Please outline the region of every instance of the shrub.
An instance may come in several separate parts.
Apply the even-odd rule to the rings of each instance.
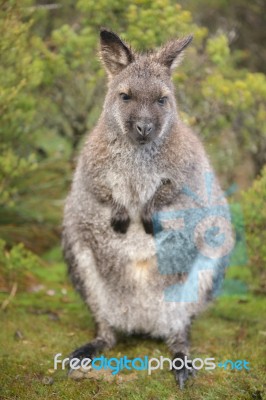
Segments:
[[[245,221],[247,247],[249,259],[249,264],[254,280],[257,285],[259,291],[266,294],[266,166],[265,166],[260,177],[255,180],[251,188],[242,194],[242,204]]]

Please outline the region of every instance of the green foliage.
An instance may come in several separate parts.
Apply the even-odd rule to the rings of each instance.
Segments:
[[[48,99],[43,91],[47,86],[51,85],[58,75],[64,72],[64,63],[60,55],[53,54],[45,43],[36,35],[32,34],[33,19],[25,19],[23,13],[28,7],[20,7],[18,2],[3,2],[0,11],[0,28],[2,33],[0,37],[0,50],[1,54],[0,71],[0,213],[1,223],[0,227],[1,235],[10,243],[23,241],[28,247],[33,247],[32,237],[38,237],[36,223],[41,219],[40,214],[49,222],[50,218],[44,211],[46,207],[39,208],[41,203],[50,204],[50,209],[55,198],[51,198],[51,191],[44,196],[43,184],[50,181],[57,187],[61,189],[58,198],[62,197],[62,186],[61,182],[65,182],[57,172],[63,161],[57,162],[61,151],[69,155],[69,151],[58,135],[53,132],[53,137],[49,138],[52,130],[46,123],[45,111],[53,107],[52,101]],[[50,227],[47,234],[55,240]],[[64,165],[64,173],[69,170],[69,165]],[[57,180],[54,184],[53,176],[57,173]],[[49,154],[49,162],[44,160]],[[24,234],[19,234],[20,230],[24,230]],[[36,249],[43,247],[36,244]],[[35,200],[36,207],[34,211],[33,206]],[[58,214],[55,223],[58,224]],[[49,165],[53,165],[52,172]],[[34,202],[31,196],[35,195]],[[28,224],[22,228],[22,224]],[[31,224],[35,225],[33,230]],[[54,140],[58,136],[58,140]],[[34,187],[30,186],[34,183]]]
[[[14,198],[18,191],[17,186],[15,183],[15,180],[20,178],[26,173],[35,168],[35,159],[33,153],[27,158],[23,158],[15,154],[15,152],[10,148],[2,149],[2,153],[0,156],[0,206],[6,205],[13,206],[14,204]]]
[[[34,254],[25,248],[23,244],[21,243],[14,246],[9,250],[8,249],[5,242],[0,239],[0,261],[1,283],[2,288],[6,286],[8,287],[15,282],[20,285],[24,285],[25,281],[25,277],[28,278],[27,274],[29,271],[33,271],[41,265],[41,260]]]
[[[208,40],[206,48],[206,51],[209,56],[211,61],[215,64],[222,66],[225,66],[229,61],[230,63],[230,52],[229,45],[227,37],[223,34]]]
[[[37,167],[38,150],[38,137],[49,129],[42,126],[43,122],[42,109],[45,98],[40,97],[41,87],[45,84],[50,83],[52,78],[57,75],[59,57],[55,57],[47,48],[45,43],[31,33],[32,20],[27,22],[23,20],[22,9],[18,6],[18,2],[6,2],[0,12],[0,29],[2,33],[0,37],[0,50],[1,54],[0,73],[0,113],[1,117],[0,132],[0,205],[9,207],[14,204],[19,180]]]
[[[6,248],[6,243],[2,240],[0,240],[0,261],[1,267],[4,266],[7,270],[12,271],[29,270],[36,266],[36,263],[39,262],[37,257],[34,255],[23,246],[23,244],[19,244],[15,246],[9,251]]]
[[[238,55],[238,65],[244,66],[254,71],[266,72],[266,52],[264,44],[266,37],[266,32],[264,28],[266,23],[266,2],[259,0],[248,1],[238,0],[231,1],[227,0],[179,0],[182,5],[192,12],[196,21],[201,25],[207,26],[211,34],[215,34],[218,32],[224,32],[230,39],[231,47]]]
[[[252,272],[253,278],[260,290],[265,294],[266,292],[266,236],[266,206],[265,208],[266,200],[266,166],[262,172],[261,176],[255,180],[251,188],[242,194],[242,205],[244,214],[246,231],[246,235],[249,257],[249,264]]]
[[[242,164],[243,157],[251,159],[255,173],[258,173],[266,162],[266,77],[261,73],[252,73],[246,70],[237,69],[235,65],[236,61],[236,56],[230,49],[228,38],[223,34],[207,38],[205,55],[192,53],[189,61],[189,67],[185,73],[176,73],[176,82],[182,108],[182,101],[186,106],[186,116],[187,120],[205,141],[208,146],[216,168],[226,179],[228,183],[235,181],[234,170]],[[197,70],[190,65],[200,65]],[[182,91],[186,92],[185,97]]]
[[[12,182],[14,178],[18,178],[22,176],[34,166],[34,158],[29,149],[30,138],[28,136],[26,147],[23,143],[23,139],[30,131],[30,126],[34,118],[36,101],[31,92],[38,84],[41,73],[38,63],[38,57],[35,58],[28,50],[29,42],[29,32],[30,24],[22,24],[16,12],[10,8],[1,12],[0,19],[0,29],[2,33],[0,37],[0,50],[1,54],[0,75],[0,111],[1,115],[0,134],[1,139],[0,144],[0,206],[9,203],[16,192],[16,185]]]

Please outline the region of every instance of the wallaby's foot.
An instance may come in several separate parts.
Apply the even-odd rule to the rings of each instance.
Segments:
[[[88,358],[93,359],[94,356],[108,346],[107,342],[105,340],[96,338],[96,339],[78,348],[69,355],[69,361],[70,361],[74,358],[80,359],[81,360],[85,358]]]
[[[81,364],[83,359],[88,359],[92,360],[97,351],[95,345],[92,343],[87,343],[74,351],[69,355],[68,372],[68,377],[72,379],[77,380],[85,378],[87,373],[91,368],[89,364],[86,368],[82,368],[82,364]],[[73,364],[72,366],[71,362],[72,360]]]
[[[68,377],[75,380],[83,379],[87,374],[90,369],[91,369],[90,362],[88,364],[82,365],[82,359],[88,359],[93,360],[94,356],[102,350],[106,345],[106,341],[96,339],[96,340],[86,344],[78,348],[69,355],[69,361],[68,365],[69,369],[68,373]],[[71,364],[71,360],[75,360],[72,366]]]
[[[83,359],[89,360],[88,359],[92,360],[98,350],[97,351],[97,347],[98,346],[93,343],[88,343],[78,348],[69,355],[68,372],[68,377],[72,379],[77,380],[84,379],[88,373],[91,368],[90,363],[89,361],[87,365],[87,366],[81,364]],[[72,360],[73,364],[70,364]]]
[[[119,206],[112,209],[111,225],[115,232],[126,234],[124,233],[126,233],[130,223],[130,219],[127,211],[123,206]]]
[[[97,345],[93,343],[88,343],[78,348],[69,355],[69,357],[70,361],[75,358],[79,359],[81,360],[85,358],[89,358],[91,359],[94,357],[98,350]]]
[[[173,360],[177,359],[181,359],[183,361],[176,361],[175,364],[172,369],[177,383],[182,391],[183,387],[184,389],[184,385],[187,380],[190,376],[195,376],[195,372],[196,372],[192,365],[192,361],[185,363],[185,354],[181,352],[177,353],[176,353],[173,359]],[[181,367],[182,363],[183,365],[181,369]]]
[[[109,348],[109,349],[113,347],[116,341],[113,333],[110,329],[109,327],[102,323],[103,324],[99,324],[99,331],[102,333],[90,342],[78,348],[69,355],[69,361],[70,363],[73,358],[79,359],[81,362],[83,358],[88,358],[93,359],[93,357],[104,350],[104,349]]]

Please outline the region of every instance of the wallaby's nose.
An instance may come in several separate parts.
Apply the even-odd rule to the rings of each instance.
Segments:
[[[136,129],[139,134],[144,137],[148,136],[152,131],[153,127],[153,125],[152,123],[138,122],[136,124]]]

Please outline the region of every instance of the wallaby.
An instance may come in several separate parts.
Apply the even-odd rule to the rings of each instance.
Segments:
[[[108,75],[108,89],[101,116],[94,130],[89,134],[79,158],[70,193],[65,204],[63,228],[63,250],[73,285],[82,297],[94,316],[97,328],[97,335],[95,339],[74,351],[70,356],[76,358],[93,357],[98,353],[115,345],[117,332],[147,334],[151,337],[165,340],[174,357],[183,360],[189,355],[188,336],[192,318],[202,310],[216,291],[223,275],[233,243],[229,213],[226,200],[217,181],[213,176],[213,171],[200,140],[180,119],[177,108],[171,74],[182,58],[183,52],[192,40],[192,35],[170,41],[159,49],[141,54],[134,51],[114,33],[103,28],[100,33],[100,56]],[[181,388],[193,370],[180,362],[180,368],[173,368],[174,375]]]

